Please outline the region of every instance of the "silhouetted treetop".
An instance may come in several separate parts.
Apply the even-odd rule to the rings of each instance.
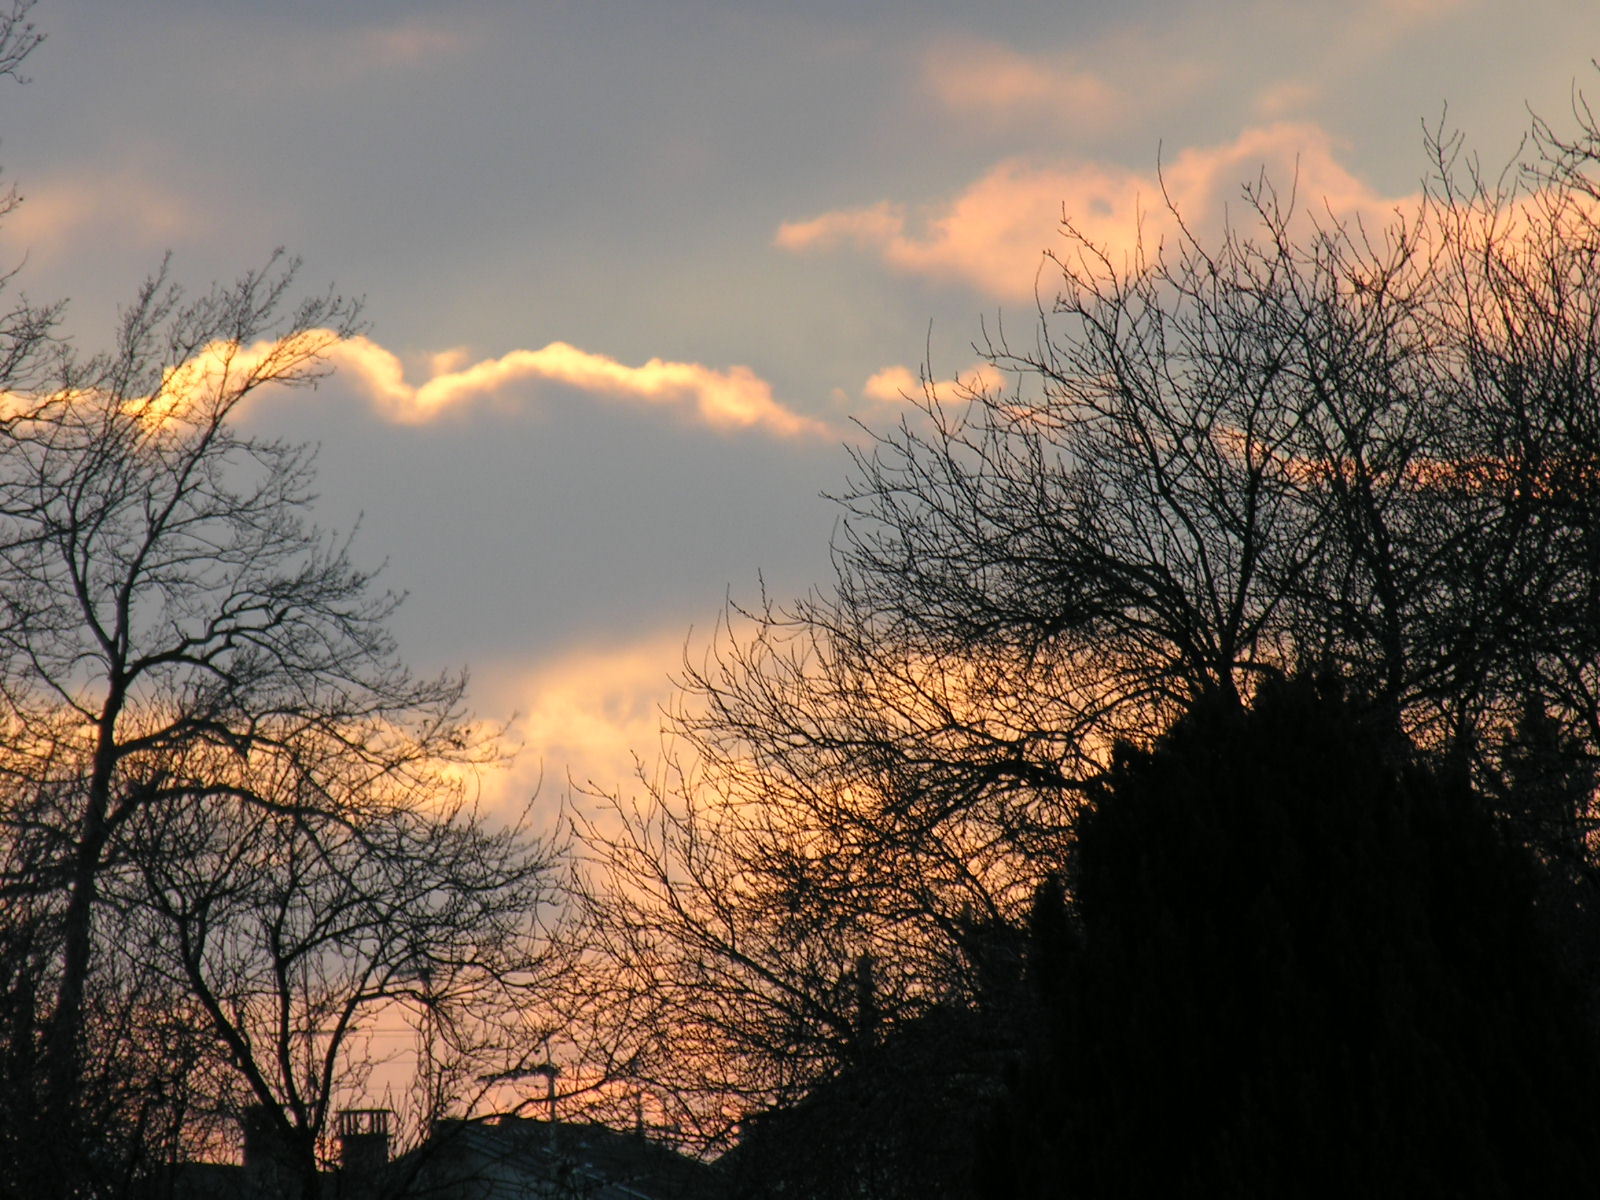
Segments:
[[[1383,963],[1433,956],[1444,1027],[1471,1028],[1478,1003],[1457,989],[1522,912],[1464,886],[1477,870],[1516,890],[1509,851],[1477,816],[1487,796],[1541,863],[1587,871],[1600,737],[1600,240],[1600,127],[1580,104],[1575,136],[1535,121],[1519,167],[1486,177],[1455,137],[1430,135],[1421,194],[1382,226],[1339,220],[1284,181],[1249,186],[1232,226],[1212,236],[1191,227],[1117,255],[1067,226],[1026,331],[996,324],[977,346],[991,369],[955,388],[925,386],[892,427],[870,429],[840,493],[832,580],[796,600],[735,605],[708,656],[688,663],[669,761],[594,829],[584,885],[597,953],[628,1016],[626,1060],[718,1130],[730,1111],[793,1102],[852,1061],[853,964],[873,956],[880,1037],[982,992],[998,971],[994,930],[1022,926],[1039,885],[1061,871],[1076,837],[1116,839],[1098,800],[1182,757],[1163,794],[1205,793],[1166,836],[1116,862],[1113,928],[1155,924],[1108,947],[1163,936],[1175,916],[1166,892],[1125,890],[1130,872],[1197,896],[1208,921],[1162,970],[1205,971],[1204,945],[1251,921],[1259,962],[1237,940],[1217,941],[1216,987],[1237,989],[1241,1013],[1278,985],[1268,975],[1314,948],[1332,995],[1384,988],[1410,968],[1373,965],[1363,930],[1399,921]],[[1256,701],[1297,676],[1345,680],[1371,714],[1333,708],[1319,733],[1288,698]],[[1395,983],[1398,1018],[1372,1036],[1427,1039],[1411,983]],[[1091,855],[1068,885],[1087,937],[1099,887]],[[1374,803],[1317,800],[1330,780]],[[1238,803],[1210,800],[1225,761]],[[1272,804],[1299,773],[1312,800]],[[1455,858],[1424,848],[1434,825]],[[1285,722],[1278,748],[1254,723]],[[1166,758],[1142,758],[1168,729]]]
[[[996,1126],[985,1164],[997,1174],[992,1195],[1267,1196],[1298,1194],[1504,1196],[1561,1193],[1592,1176],[1597,1058],[1573,982],[1563,975],[1536,915],[1532,866],[1457,771],[1432,764],[1400,738],[1390,717],[1305,681],[1264,685],[1249,709],[1228,698],[1203,699],[1148,752],[1123,748],[1081,821],[1068,872],[1071,899],[1043,890],[1036,905],[1033,959],[1043,1007],[1033,1052]]]

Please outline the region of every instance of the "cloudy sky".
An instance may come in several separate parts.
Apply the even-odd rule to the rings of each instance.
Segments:
[[[1025,332],[1054,287],[1044,262],[1064,213],[1114,250],[1161,209],[1161,185],[1197,224],[1218,221],[1262,169],[1340,213],[1384,214],[1419,188],[1423,126],[1447,118],[1493,166],[1513,157],[1530,109],[1562,122],[1576,85],[1600,96],[1600,7],[1591,0],[740,0],[39,0],[33,18],[49,38],[28,63],[29,86],[0,88],[0,162],[27,202],[0,232],[0,248],[34,299],[72,297],[68,326],[85,348],[106,342],[118,307],[171,249],[176,276],[198,288],[261,262],[280,244],[305,259],[305,284],[366,296],[367,337],[341,347],[333,380],[253,409],[257,428],[322,444],[322,520],[339,528],[361,519],[357,550],[410,595],[397,629],[418,668],[471,667],[478,713],[515,722],[522,757],[490,793],[560,795],[568,773],[614,783],[628,772],[630,747],[650,757],[670,671],[712,632],[726,596],[790,595],[826,578],[834,512],[818,494],[843,483],[854,425],[891,423],[926,359],[938,379],[971,371],[981,321]]]

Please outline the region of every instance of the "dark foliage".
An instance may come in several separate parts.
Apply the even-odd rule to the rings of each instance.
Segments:
[[[0,694],[0,1195],[80,1200],[152,1194],[184,1152],[214,1150],[219,1126],[245,1111],[259,1111],[293,1161],[301,1195],[323,1195],[322,1159],[336,1108],[366,1088],[378,1059],[368,1036],[377,1017],[411,1026],[417,1067],[401,1106],[410,1136],[534,1052],[530,999],[554,972],[544,916],[555,852],[525,829],[492,824],[467,803],[463,773],[498,756],[497,741],[464,711],[464,676],[418,677],[404,665],[387,624],[400,600],[351,559],[349,542],[316,526],[314,450],[251,435],[236,422],[245,402],[267,390],[314,385],[330,368],[328,354],[359,327],[359,304],[330,293],[295,299],[297,263],[276,252],[264,266],[197,296],[184,293],[162,267],[123,311],[112,349],[85,355],[56,328],[61,309],[6,296],[16,271],[0,275]],[[32,0],[0,0],[0,78],[12,76],[40,37],[26,19]],[[0,191],[0,218],[21,201]]]
[[[950,1005],[933,1010],[895,1030],[884,1042],[869,1048],[812,1089],[801,1102],[746,1119],[737,1148],[718,1161],[728,1200],[765,1200],[777,1197],[803,1197],[807,1200],[844,1200],[848,1197],[911,1198],[938,1196],[953,1200],[969,1196],[975,1125],[999,1097],[1004,1062],[1015,1052],[1014,1031],[992,1011]]]
[[[978,347],[989,368],[953,387],[928,382],[894,427],[871,430],[840,493],[832,580],[790,603],[767,597],[735,609],[705,658],[688,662],[667,761],[587,825],[582,891],[602,1005],[597,1020],[620,1075],[676,1106],[702,1145],[718,1145],[731,1113],[792,1105],[850,1063],[850,964],[868,953],[880,964],[877,1006],[889,1030],[978,996],[983,929],[1021,922],[1035,888],[1060,865],[1117,738],[1146,744],[1208,695],[1250,704],[1264,681],[1309,671],[1348,680],[1384,703],[1395,728],[1469,777],[1544,871],[1537,904],[1571,965],[1600,961],[1600,902],[1590,845],[1600,721],[1600,121],[1580,101],[1571,137],[1535,120],[1518,166],[1493,176],[1442,129],[1429,138],[1422,195],[1386,224],[1339,223],[1316,200],[1257,181],[1220,235],[1189,226],[1124,258],[1067,226],[1028,332],[1009,341],[998,324]],[[1318,869],[1291,895],[1312,894],[1338,872],[1336,842],[1310,853],[1316,831],[1277,817],[1240,846],[1261,859],[1289,846]],[[1326,917],[1328,938],[1399,899],[1379,893]],[[1405,821],[1421,822],[1455,785],[1434,780]],[[1370,835],[1394,846],[1402,834],[1369,814]],[[1356,880],[1396,869],[1360,855]],[[1407,932],[1388,951],[1413,969]],[[1222,824],[1192,837],[1231,844]],[[1299,954],[1299,926],[1279,954]]]
[[[1042,890],[1035,910],[1031,968],[1044,1013],[984,1150],[979,1177],[988,1196],[1168,1196],[1488,1196],[1580,1194],[1593,1181],[1596,1057],[1576,990],[1560,972],[1536,913],[1532,863],[1454,770],[1425,762],[1394,730],[1392,718],[1306,682],[1265,686],[1249,711],[1230,699],[1203,701],[1148,752],[1123,748],[1080,826],[1068,873],[1070,905],[1059,888]]]

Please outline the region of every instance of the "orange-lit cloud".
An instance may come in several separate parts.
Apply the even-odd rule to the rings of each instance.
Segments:
[[[894,270],[969,286],[1004,301],[1032,301],[1038,291],[1048,303],[1054,274],[1043,255],[1061,244],[1055,230],[1063,218],[1118,263],[1132,256],[1141,243],[1147,252],[1178,228],[1167,201],[1192,229],[1211,230],[1228,218],[1246,219],[1240,188],[1265,173],[1285,198],[1294,191],[1301,211],[1321,219],[1358,217],[1382,225],[1411,200],[1382,196],[1342,165],[1327,134],[1314,125],[1281,123],[1248,130],[1226,145],[1186,149],[1163,165],[1159,175],[1098,163],[1039,164],[1021,160],[1003,161],[953,199],[918,210],[887,201],[782,224],[774,242],[792,252],[850,247],[873,253]]]
[[[204,345],[191,359],[163,367],[160,385],[150,394],[127,395],[86,388],[36,392],[0,391],[0,417],[34,421],[51,418],[64,405],[113,402],[119,411],[134,418],[153,431],[170,421],[198,420],[202,424],[225,410],[237,416],[261,388],[274,383],[302,383],[325,375],[333,352],[341,344],[337,332],[313,327],[290,336],[258,340],[248,345],[221,340]]]
[[[210,220],[189,198],[139,166],[105,168],[82,178],[59,176],[30,181],[23,191],[24,203],[6,218],[2,233],[5,245],[17,248],[37,262],[81,252],[85,244],[112,245],[159,250],[211,226]]]
[[[652,359],[637,368],[557,341],[537,351],[520,350],[472,363],[460,347],[436,353],[427,358],[428,379],[418,385],[409,381],[399,356],[363,335],[342,339],[332,330],[312,328],[290,338],[261,340],[251,344],[213,342],[191,359],[165,369],[161,387],[154,395],[129,398],[126,407],[157,423],[194,403],[252,389],[259,383],[336,370],[342,383],[366,397],[381,416],[400,424],[422,424],[484,404],[513,409],[538,402],[538,384],[557,384],[603,401],[658,408],[720,431],[754,431],[781,437],[838,436],[827,423],[792,411],[773,398],[771,385],[743,365],[721,370],[699,364]],[[0,413],[32,408],[41,398],[0,393]]]
[[[621,645],[577,649],[551,661],[481,673],[475,680],[474,692],[479,704],[517,714],[508,733],[521,750],[506,768],[482,772],[479,780],[485,805],[505,809],[522,806],[535,791],[550,801],[539,806],[548,812],[571,785],[616,791],[634,777],[636,760],[652,765],[661,747],[662,709],[672,703],[677,692],[670,679],[682,668],[684,631],[676,626]]]
[[[955,398],[974,392],[994,392],[1004,387],[1006,382],[1004,373],[990,363],[978,362],[949,379],[929,379],[926,374],[899,364],[888,366],[870,376],[862,386],[861,393],[867,399],[888,404],[903,403],[908,399],[915,400],[930,394],[941,399]]]
[[[750,430],[783,437],[831,435],[826,424],[790,410],[774,398],[771,385],[744,366],[721,369],[654,358],[636,367],[556,341],[539,350],[515,350],[499,357],[469,363],[458,349],[432,357],[429,378],[419,384],[408,381],[401,361],[394,353],[365,337],[355,337],[335,347],[330,356],[346,380],[355,382],[385,416],[400,423],[424,423],[481,403],[509,404],[541,383],[563,385],[604,400],[662,408],[722,431]]]
[[[1471,0],[1358,0],[1334,23],[1312,6],[1283,6],[1271,17],[1274,41],[1291,49],[1280,66],[1287,74],[1262,86],[1253,99],[1255,112],[1265,119],[1282,119],[1310,109],[1316,103],[1348,92],[1362,74],[1389,62],[1402,71],[1411,43],[1440,36],[1439,26],[1463,14]],[[1238,77],[1253,78],[1261,66],[1259,58],[1235,70]]]
[[[1287,79],[1268,85],[1257,94],[1254,105],[1257,112],[1267,118],[1277,120],[1308,108],[1318,99],[1321,93],[1318,86],[1305,79]]]
[[[225,69],[234,86],[264,97],[293,90],[337,88],[354,82],[381,83],[386,79],[413,78],[450,67],[485,42],[485,33],[469,14],[455,14],[448,20],[423,16],[366,22],[324,31],[314,38],[293,23],[252,31],[252,54],[230,57],[212,69]]]
[[[387,25],[371,25],[351,31],[340,45],[340,51],[372,69],[413,69],[453,57],[475,43],[459,26],[441,22],[431,22],[418,17]]]
[[[1129,100],[1106,80],[1063,56],[1048,58],[1032,57],[995,42],[945,39],[931,46],[922,59],[922,85],[949,112],[989,119],[1043,118],[1080,127],[1102,127],[1125,113]]]

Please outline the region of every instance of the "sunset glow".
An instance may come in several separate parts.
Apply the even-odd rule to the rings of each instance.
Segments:
[[[312,398],[252,397],[247,419],[277,436],[321,442],[337,471],[319,481],[332,512],[367,515],[357,554],[384,562],[417,613],[449,614],[461,588],[506,594],[491,620],[430,618],[405,627],[405,651],[424,665],[473,668],[484,721],[511,721],[523,743],[515,786],[559,793],[567,777],[623,780],[656,750],[655,721],[688,631],[714,623],[725,595],[748,599],[760,574],[779,595],[826,579],[830,514],[813,497],[838,488],[853,417],[893,423],[927,385],[943,400],[1009,383],[971,352],[981,324],[1022,338],[1059,289],[1062,218],[1117,264],[1177,237],[1174,209],[1197,234],[1250,221],[1240,190],[1265,178],[1307,218],[1384,227],[1416,204],[1422,127],[1448,111],[1493,166],[1514,153],[1525,103],[1559,120],[1600,29],[1588,6],[1545,0],[1515,19],[1466,0],[1370,0],[1347,12],[1234,7],[1043,15],[1020,9],[800,19],[760,38],[774,14],[702,24],[691,37],[665,11],[638,19],[634,37],[599,16],[514,16],[469,4],[422,17],[355,8],[338,18],[237,13],[190,23],[127,14],[108,24],[90,4],[57,0],[36,13],[51,38],[8,100],[4,167],[25,200],[0,233],[32,296],[72,295],[69,328],[90,345],[108,341],[117,310],[170,246],[176,275],[195,291],[284,244],[307,259],[301,278],[366,295],[368,331],[324,347],[334,371]],[[665,517],[682,499],[687,513],[750,511],[745,545],[695,514],[670,525],[695,553],[669,587],[616,585],[637,513]],[[487,499],[472,445],[524,460],[533,479],[558,474],[564,439],[579,433],[588,491],[571,503]],[[422,437],[441,448],[426,471],[408,466],[430,526],[408,538],[374,507]],[[259,365],[268,345],[213,350],[164,381],[160,406]],[[769,484],[754,507],[712,468],[754,453]],[[176,56],[188,65],[179,102],[134,64]],[[670,481],[638,471],[665,436],[685,463]],[[460,561],[494,564],[492,578],[456,578]],[[1461,69],[1472,53],[1497,62],[1492,76]],[[561,590],[563,604],[516,603]],[[601,429],[618,453],[596,454]]]
[[[1381,1145],[1440,1147],[1405,1121],[1457,1117],[1536,1161],[1563,1165],[1562,1119],[1587,1132],[1598,1085],[1576,1065],[1547,1105],[1531,1082],[1595,1038],[1600,980],[1600,5],[1593,0],[206,3],[206,0],[0,0],[0,1193],[11,1194],[8,1157],[37,1149],[50,1200],[115,1194],[69,1178],[62,1164],[115,1163],[125,1125],[129,1179],[165,1153],[295,1161],[306,1200],[353,1141],[397,1114],[395,1152],[452,1133],[588,1163],[556,1129],[658,1144],[744,1169],[771,1195],[942,1195],[978,1159],[996,1169],[983,1196],[1052,1195],[1050,1138],[1121,1110],[1157,1115],[1130,1134],[1127,1184],[1061,1194],[1174,1194],[1143,1187],[1151,1127],[1196,1161],[1257,1153],[1252,1131],[1287,1111],[1328,1151],[1272,1150],[1296,1171],[1343,1156],[1341,1128],[1281,1101],[1319,1062],[1281,1017],[1304,1002],[1329,1019],[1326,1062],[1350,1122],[1390,1121]],[[1535,944],[1523,924],[1582,964],[1587,1040],[1567,1036],[1560,988],[1508,967],[1504,1012],[1552,1011],[1508,1037],[1464,980],[1413,966]],[[1283,792],[1329,801],[1306,828],[1259,814]],[[1389,1092],[1377,1080],[1396,1045],[1423,1055]],[[1343,791],[1384,801],[1350,831]],[[1366,932],[1382,930],[1381,962],[1365,975]]]
[[[400,358],[372,340],[358,336],[330,351],[330,357],[349,372],[352,381],[366,390],[380,413],[400,423],[424,423],[478,404],[516,406],[508,394],[519,384],[536,395],[540,383],[561,385],[598,400],[663,407],[719,431],[751,429],[774,436],[824,436],[827,426],[787,409],[774,399],[771,386],[742,365],[719,371],[696,364],[653,359],[637,368],[557,341],[537,351],[519,350],[467,365],[463,350],[433,356],[430,377],[416,386],[406,380]]]

